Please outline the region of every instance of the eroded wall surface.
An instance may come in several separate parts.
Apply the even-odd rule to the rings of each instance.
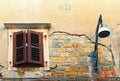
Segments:
[[[87,61],[88,54],[89,56],[94,49],[94,43],[92,39],[88,36],[84,34],[79,34],[81,35],[76,34],[72,34],[65,32],[56,32],[50,35],[50,58],[51,66],[53,66],[57,65],[57,67],[53,70],[52,74],[54,75],[73,76],[89,76],[89,69],[88,67],[89,65]],[[116,76],[116,72],[115,71],[113,61],[114,63],[112,56],[112,51],[108,47],[103,44],[101,44],[98,49],[99,63],[99,71],[100,71],[99,75],[102,77],[114,77]],[[96,76],[96,74],[94,70],[92,72],[93,77],[94,76]]]
[[[20,68],[20,71],[12,70],[8,70],[9,63],[8,59],[12,59],[8,57],[9,50],[8,52],[8,44],[9,46],[8,35],[8,30],[5,28],[3,23],[7,22],[12,23],[10,22],[19,23],[34,23],[39,22],[37,23],[44,22],[48,22],[52,24],[52,26],[49,32],[49,34],[50,34],[55,31],[62,31],[67,32],[71,34],[85,34],[89,37],[94,40],[95,36],[93,35],[95,32],[96,26],[98,19],[99,15],[102,14],[103,18],[103,23],[108,25],[112,32],[111,36],[107,39],[100,39],[100,42],[107,46],[107,47],[112,46],[112,50],[115,58],[115,63],[116,63],[115,67],[114,67],[117,74],[118,75],[120,75],[120,50],[119,52],[120,46],[120,35],[119,33],[120,29],[119,25],[120,21],[120,15],[119,17],[120,11],[119,5],[120,1],[118,0],[86,0],[88,1],[82,0],[33,0],[1,0],[0,5],[0,56],[0,65],[6,66],[2,69],[3,74],[4,72],[4,76],[9,76],[7,77],[13,76],[20,77],[24,77],[23,75],[27,76],[28,74],[33,72],[34,70],[34,73],[28,76],[39,75],[39,71],[40,72],[40,76],[43,76],[44,72],[43,73],[44,68]],[[58,68],[63,68],[63,71],[68,71],[69,73],[68,74],[66,72],[65,76],[69,75],[70,74],[68,67],[69,69],[69,66],[65,66],[61,67],[61,62],[68,60],[66,63],[69,62],[75,62],[75,65],[80,64],[79,61],[83,58],[79,56],[83,54],[84,61],[86,57],[84,55],[88,55],[93,48],[93,42],[91,45],[91,42],[85,47],[84,46],[84,42],[89,41],[88,39],[84,38],[81,41],[78,36],[74,36],[70,37],[72,36],[67,34],[64,35],[69,37],[65,40],[61,37],[57,38],[59,42],[56,41],[56,43],[62,42],[61,46],[63,46],[62,48],[53,51],[53,49],[55,49],[58,47],[52,42],[55,41],[54,36],[54,34],[50,36],[50,49],[51,67],[55,66],[56,63],[53,63],[56,61],[58,64],[57,70],[60,71],[62,70]],[[109,56],[110,53],[110,57],[105,59],[109,59],[111,59],[111,55],[110,51],[105,48],[105,50],[104,51],[103,46],[99,48],[102,50],[102,54],[106,55],[100,57],[108,57],[105,52],[106,50]],[[82,73],[80,74],[75,71],[74,75],[87,75],[86,71],[85,74],[81,71],[78,71]],[[71,38],[74,38],[75,38],[78,43],[74,45],[72,44],[76,41]],[[110,73],[111,75],[111,71],[107,73],[103,73],[107,75]],[[77,70],[80,70],[79,66],[77,66]],[[102,60],[106,62],[104,58],[101,58]],[[79,42],[82,42],[83,46],[80,43],[79,47]],[[78,53],[77,51],[83,52],[84,53]],[[63,57],[62,60],[58,58]],[[69,65],[73,67],[72,63]],[[24,71],[28,71],[26,73],[22,72]],[[66,43],[66,45],[63,45],[63,43]],[[84,50],[84,52],[82,48],[86,48]],[[89,52],[85,52],[86,49]],[[77,63],[76,59],[79,59]],[[67,58],[70,56],[71,59]],[[85,71],[88,69],[87,66]],[[54,46],[52,48],[51,44],[52,45]],[[72,43],[71,45],[71,41],[73,41]],[[50,74],[52,73],[48,73],[48,75]],[[61,53],[64,52],[65,54]],[[55,60],[58,59],[58,61]],[[74,48],[76,47],[77,49]],[[68,50],[65,49],[67,48]],[[114,71],[113,74],[114,76]],[[62,75],[64,74],[63,72]]]

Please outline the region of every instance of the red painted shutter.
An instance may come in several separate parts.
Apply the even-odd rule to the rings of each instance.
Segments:
[[[44,61],[43,48],[43,33],[39,32],[32,31],[28,31],[28,62],[31,63],[36,64],[42,66],[44,65]]]
[[[18,32],[13,33],[13,66],[16,66],[22,64],[26,62],[26,32],[22,31]]]

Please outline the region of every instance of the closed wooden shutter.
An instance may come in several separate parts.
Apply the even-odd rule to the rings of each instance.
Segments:
[[[43,49],[43,33],[39,32],[32,31],[28,31],[28,62],[31,63],[37,64],[41,66],[45,65],[44,64],[44,63],[43,60],[44,62]]]
[[[27,59],[26,58],[26,32],[22,31],[18,32],[13,33],[13,47],[14,45],[13,50],[13,66],[15,66],[25,63]]]

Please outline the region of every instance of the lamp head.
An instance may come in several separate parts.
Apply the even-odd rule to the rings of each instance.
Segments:
[[[104,27],[100,27],[98,31],[98,36],[102,38],[108,37],[110,35],[110,31],[107,27],[103,26]]]

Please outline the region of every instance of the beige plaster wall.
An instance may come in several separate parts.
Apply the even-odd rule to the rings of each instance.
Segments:
[[[118,24],[120,23],[120,8],[119,6],[120,0],[78,0],[1,0],[0,3],[0,43],[1,41],[0,48],[0,64],[7,66],[7,60],[3,60],[6,58],[7,58],[8,51],[7,31],[6,30],[4,27],[3,23],[8,22],[17,22],[30,22],[50,22],[52,25],[51,31],[49,33],[53,32],[54,31],[64,31],[72,33],[79,33],[77,34],[85,33],[91,35],[89,34],[94,34],[98,19],[99,15],[102,14],[103,16],[103,23],[108,24],[112,30],[112,35],[104,40],[100,38],[100,42],[104,42],[105,44],[109,46],[111,43],[113,50],[113,52],[115,56],[116,63],[117,63],[115,67],[117,71],[120,67],[119,66],[119,59],[118,55],[120,51],[119,52],[120,47],[119,42],[119,33],[120,29]]]
[[[1,25],[5,22],[51,22],[53,26],[53,30],[64,30],[75,33],[78,32],[78,33],[81,32],[81,33],[93,31],[95,29],[99,15],[100,14],[102,14],[103,15],[104,23],[108,24],[112,27],[117,26],[115,25],[119,23],[119,8],[119,0],[86,0],[88,1],[80,0],[5,0],[3,1],[1,0],[0,7],[0,16],[1,22],[0,20]],[[76,29],[77,27],[77,31]],[[89,27],[89,31],[88,29]],[[70,29],[72,30],[69,30]]]

